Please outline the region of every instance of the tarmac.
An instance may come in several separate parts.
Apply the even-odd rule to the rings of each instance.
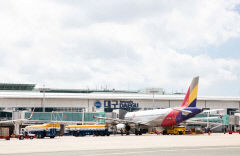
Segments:
[[[149,155],[153,156],[162,155],[177,155],[179,156],[188,154],[195,155],[240,155],[240,134],[212,134],[210,135],[204,134],[202,135],[169,135],[165,136],[161,135],[150,135],[134,136],[136,135],[125,136],[115,135],[117,136],[93,137],[94,136],[78,137],[67,136],[61,137],[57,137],[53,139],[48,138],[42,139],[32,139],[34,140],[26,139],[25,140],[11,139],[10,141],[6,140],[0,140],[0,155],[7,155],[11,156],[20,155],[28,156],[32,155],[37,156],[43,155],[47,156],[60,155],[67,155],[71,156],[80,155],[88,156],[119,155],[129,155],[133,156],[136,155],[140,156]]]

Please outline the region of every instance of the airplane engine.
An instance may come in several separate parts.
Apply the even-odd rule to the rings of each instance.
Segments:
[[[128,134],[129,136],[130,132],[131,127],[127,124],[117,124],[117,126],[116,124],[117,130],[124,130],[124,128],[127,136]]]
[[[127,128],[126,127],[126,125],[124,124],[117,124],[116,126],[118,130],[123,129]]]

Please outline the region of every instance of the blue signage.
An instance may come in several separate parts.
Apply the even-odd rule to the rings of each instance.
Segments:
[[[102,105],[100,101],[96,101],[94,104],[95,107],[97,108],[101,108],[101,104]]]
[[[123,101],[125,100],[119,100],[121,101],[115,100],[104,100],[104,108],[110,108],[117,109],[121,108],[119,109],[124,108],[138,108],[139,106],[139,104],[137,103],[132,102],[134,101],[129,100]]]

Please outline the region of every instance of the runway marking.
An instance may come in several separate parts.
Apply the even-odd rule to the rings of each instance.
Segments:
[[[223,149],[224,148],[225,149],[229,149],[240,148],[240,147],[205,147],[203,148],[199,147],[201,148],[196,149],[198,148],[191,148],[193,149],[190,148],[186,149],[188,148],[184,149],[179,149],[182,150],[210,150]]]
[[[146,153],[161,152],[169,152],[184,151],[188,151],[189,149],[189,151],[193,150],[191,151],[207,150],[225,149],[235,149],[233,148],[237,149],[237,148],[239,149],[240,147],[201,147],[199,148],[187,148],[183,149],[179,148],[175,149],[165,149],[153,150],[155,149],[151,150],[142,151],[130,152],[120,152],[122,153],[117,152],[109,153],[93,154],[87,155],[88,156],[95,156],[110,155],[119,155],[134,154]],[[136,150],[138,149],[133,149]]]
[[[89,156],[94,156],[109,155],[121,155],[132,154],[147,153],[151,153],[156,152],[159,150],[155,150],[153,151],[143,151],[133,152],[129,152],[115,153],[106,153],[100,154],[86,155]],[[168,152],[175,151],[173,150],[160,150],[158,151],[163,151]]]

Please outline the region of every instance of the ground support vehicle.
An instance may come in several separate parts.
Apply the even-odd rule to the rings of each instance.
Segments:
[[[185,135],[185,127],[169,127],[171,128],[167,128],[167,129],[163,131],[163,135],[170,135],[168,134],[175,135]]]
[[[4,127],[0,127],[0,139],[3,139],[10,140],[9,129],[10,128]]]
[[[189,128],[185,130],[185,134],[194,135],[199,134],[203,134],[206,132],[200,127],[192,127],[194,128]]]
[[[65,127],[65,135],[72,135],[77,137],[78,136],[94,135],[95,136],[109,136],[110,134],[109,129],[108,131],[108,126],[106,125],[69,125]]]
[[[28,136],[30,134],[34,134],[36,138],[41,138],[48,137],[53,138],[58,135],[59,135],[60,129],[60,124],[43,124],[41,125],[36,125],[26,126],[24,129],[24,133],[28,132]]]
[[[22,128],[20,134],[16,137],[20,140],[27,139],[31,139],[35,138],[35,134],[30,133],[29,130],[29,129]]]
[[[18,137],[19,140],[27,139],[31,139],[35,138],[35,134],[19,134]]]

